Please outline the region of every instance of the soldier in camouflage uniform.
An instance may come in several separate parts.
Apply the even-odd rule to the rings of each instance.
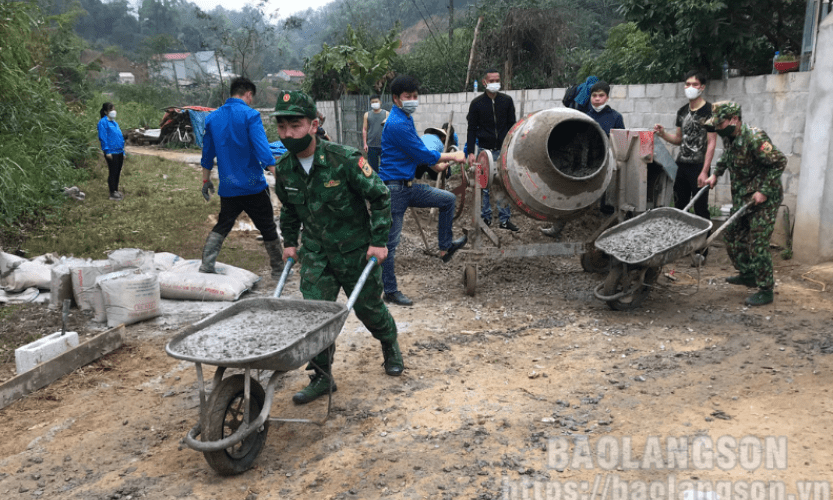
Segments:
[[[281,140],[288,151],[277,162],[275,191],[281,203],[280,226],[284,241],[283,258],[301,259],[300,289],[305,299],[335,301],[341,288],[350,295],[368,260],[375,256],[380,264],[387,256],[386,244],[391,223],[390,198],[388,189],[359,152],[352,148],[317,139],[315,134],[318,123],[316,105],[310,97],[298,91],[280,93],[273,115],[276,119]],[[381,266],[375,266],[354,305],[356,315],[376,339],[381,340],[385,372],[396,377],[405,369],[398,343],[395,322],[382,300]],[[294,403],[305,404],[328,392],[335,344],[315,357],[306,369],[314,370],[309,386],[293,396]],[[303,223],[302,248],[297,250],[300,229]]]
[[[742,123],[740,105],[725,101],[714,104],[712,119],[718,134],[724,138],[724,152],[713,173],[706,181],[713,189],[719,176],[728,169],[731,173],[731,189],[733,201],[732,213],[751,200],[753,204],[744,215],[727,229],[724,236],[728,254],[739,275],[726,278],[728,283],[760,288],[757,292],[746,299],[746,305],[757,306],[773,302],[774,275],[769,245],[779,207],[783,197],[781,176],[787,162],[785,157],[773,144],[765,132]]]

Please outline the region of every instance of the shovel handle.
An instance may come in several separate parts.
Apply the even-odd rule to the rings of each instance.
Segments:
[[[752,200],[740,207],[740,209],[728,219],[715,231],[712,234],[707,240],[704,248],[708,248],[715,239],[727,228],[733,223],[743,214],[747,211],[749,207],[753,205]]]
[[[694,204],[699,197],[710,189],[711,188],[707,185],[700,189],[698,192],[689,202],[682,210],[685,212],[689,210]]]
[[[284,288],[292,267],[295,261],[293,258],[289,257],[286,262],[281,276],[276,287],[275,291],[273,295],[274,298],[279,298]]]
[[[376,256],[371,258],[365,267],[352,292],[349,298],[346,306],[348,311],[352,309],[372,269],[377,262]]]

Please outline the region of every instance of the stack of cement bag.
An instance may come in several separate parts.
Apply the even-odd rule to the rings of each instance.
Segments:
[[[161,299],[235,301],[260,279],[256,274],[233,266],[216,263],[217,274],[198,273],[200,260],[186,260],[167,252],[158,253],[128,248],[110,252],[107,259],[95,260],[53,256],[49,254],[29,260],[0,251],[0,302],[27,302],[36,300],[40,290],[49,290],[50,307],[59,307],[67,298],[81,309],[92,312],[95,320],[113,326],[132,323],[159,316]]]

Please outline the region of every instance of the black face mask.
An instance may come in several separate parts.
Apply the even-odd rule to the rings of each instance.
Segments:
[[[288,151],[294,154],[297,154],[304,151],[310,144],[312,140],[312,136],[310,134],[306,134],[304,137],[296,139],[292,138],[281,139],[282,144],[286,147]]]
[[[726,128],[716,130],[716,133],[722,137],[731,137],[735,132],[737,127],[734,125],[729,125],[725,127]]]

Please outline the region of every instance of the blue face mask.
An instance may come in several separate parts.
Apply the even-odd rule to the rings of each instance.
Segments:
[[[408,100],[406,101],[402,101],[402,105],[401,107],[404,112],[410,115],[414,113],[418,107],[419,101],[417,100]]]

